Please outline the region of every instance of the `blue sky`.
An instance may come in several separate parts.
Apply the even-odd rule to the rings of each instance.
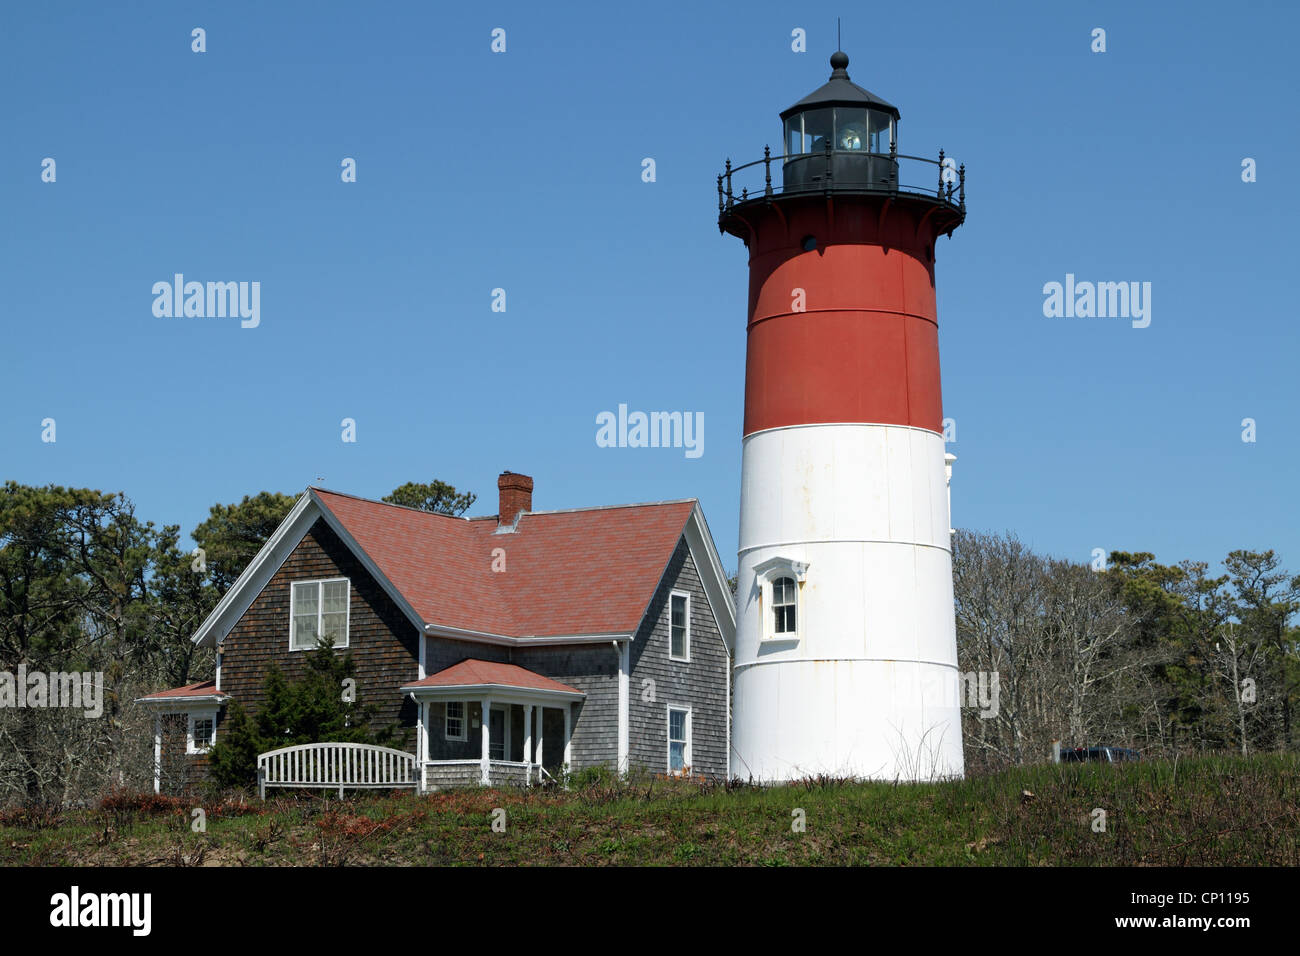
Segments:
[[[1300,570],[1300,521],[1295,510],[1295,225],[1297,208],[1294,39],[1300,18],[1292,4],[900,4],[845,8],[829,4],[472,5],[226,3],[10,4],[0,30],[4,136],[0,159],[0,251],[4,280],[0,412],[0,478],[127,491],[142,517],[191,529],[213,505],[265,489],[296,493],[311,483],[376,498],[407,481],[440,478],[479,495],[478,514],[496,511],[495,476],[505,468],[534,475],[539,509],[699,496],[727,567],[736,564],[747,259],[740,241],[717,234],[715,177],[726,157],[744,163],[781,140],[777,113],[827,80],[839,14],[853,80],[901,107],[900,151],[933,156],[941,146],[968,167],[968,222],[936,250],[945,414],[956,420],[955,526],[1016,532],[1036,549],[1086,561],[1096,546],[1218,561],[1233,547],[1273,548]],[[1152,322],[1044,317],[1042,286],[1070,273],[1080,280],[1151,282]],[[179,273],[198,281],[260,281],[262,321],[154,317],[152,286]],[[705,451],[597,448],[596,415],[618,408],[703,412]],[[357,183],[340,182],[342,158],[356,159]],[[792,29],[807,30],[808,52],[791,52]],[[1093,28],[1106,29],[1106,53],[1090,52]],[[192,28],[206,29],[206,53],[191,52]],[[1244,157],[1257,161],[1258,182],[1241,182]],[[506,53],[491,52],[491,30],[506,30]],[[42,442],[42,419],[56,419],[57,442]],[[56,182],[41,182],[43,158],[56,159]],[[342,419],[356,420],[356,443],[341,441]],[[655,158],[656,182],[642,182],[642,158]],[[506,289],[506,312],[492,312],[492,289]],[[1257,442],[1240,440],[1246,417],[1257,421]]]

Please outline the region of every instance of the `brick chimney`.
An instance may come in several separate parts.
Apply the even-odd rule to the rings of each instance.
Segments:
[[[499,501],[499,512],[498,517],[499,525],[513,525],[521,512],[532,511],[532,495],[534,484],[533,477],[506,471],[498,477]]]

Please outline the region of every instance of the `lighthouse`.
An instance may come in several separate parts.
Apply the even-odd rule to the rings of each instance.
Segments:
[[[782,148],[738,167],[728,163],[718,179],[719,229],[744,241],[750,260],[734,679],[732,773],[757,780],[782,781],[823,774],[879,779],[928,780],[962,775],[963,761],[953,599],[950,524],[941,396],[935,281],[936,241],[965,220],[965,172],[951,161],[899,153],[899,109],[849,80],[847,54],[835,52],[830,81],[782,113]]]

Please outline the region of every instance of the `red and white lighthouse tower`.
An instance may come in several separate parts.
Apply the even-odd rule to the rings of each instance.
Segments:
[[[762,780],[787,780],[817,773],[913,780],[961,775],[963,767],[935,289],[935,243],[965,219],[964,172],[946,161],[905,156],[898,152],[898,109],[850,81],[844,52],[834,53],[830,81],[783,113],[783,154],[727,170],[719,178],[719,228],[746,242],[750,270],[733,711],[733,773]]]

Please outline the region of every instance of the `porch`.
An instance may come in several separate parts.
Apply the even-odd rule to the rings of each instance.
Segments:
[[[420,791],[459,786],[525,786],[561,777],[572,761],[573,705],[586,699],[583,692],[518,666],[470,659],[402,688],[417,704],[417,762]]]

